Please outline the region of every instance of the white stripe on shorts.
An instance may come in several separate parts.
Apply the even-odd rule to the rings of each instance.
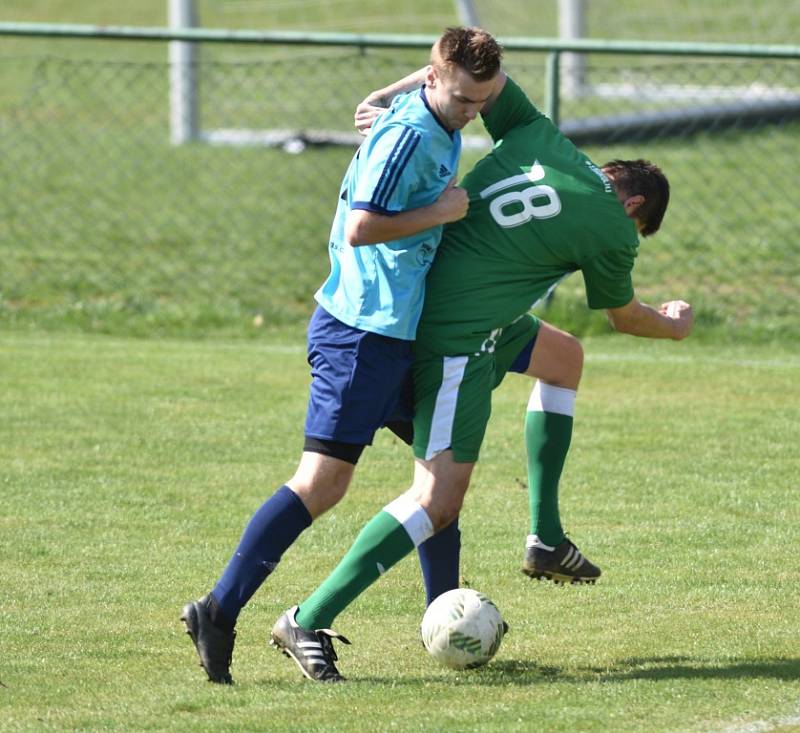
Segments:
[[[432,418],[431,429],[425,459],[430,460],[439,453],[451,447],[453,425],[459,389],[468,360],[467,355],[458,357],[444,357],[443,364],[443,376],[442,383],[439,389]]]
[[[554,413],[570,416],[574,416],[574,408],[577,391],[548,384],[537,381],[532,391],[527,410],[532,411]]]

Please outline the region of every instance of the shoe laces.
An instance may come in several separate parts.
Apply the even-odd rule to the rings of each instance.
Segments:
[[[330,629],[317,629],[315,633],[316,633],[322,647],[323,653],[327,659],[329,659],[334,662],[338,660],[338,657],[333,646],[332,640],[336,639],[348,645],[351,643],[346,637]]]
[[[326,659],[334,662],[338,660],[338,657],[333,646],[331,638],[328,635],[318,632],[318,636],[321,644],[323,653]]]

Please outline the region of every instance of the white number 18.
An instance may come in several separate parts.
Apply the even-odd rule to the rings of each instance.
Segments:
[[[511,191],[495,198],[490,204],[490,212],[495,221],[501,226],[507,228],[519,226],[529,222],[532,218],[539,219],[553,218],[561,212],[561,201],[555,189],[548,185],[537,184],[518,191]],[[529,173],[509,177],[497,182],[479,193],[484,200],[493,194],[518,184],[543,180],[546,171],[536,160]],[[512,213],[506,213],[504,208],[513,204],[516,210]]]

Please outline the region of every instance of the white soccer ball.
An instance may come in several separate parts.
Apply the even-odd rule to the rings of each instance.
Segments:
[[[506,628],[499,610],[488,597],[472,589],[460,588],[443,593],[433,601],[427,609],[422,620],[421,633],[424,646],[435,659],[446,666],[455,669],[473,668],[486,664],[496,653],[502,641]]]

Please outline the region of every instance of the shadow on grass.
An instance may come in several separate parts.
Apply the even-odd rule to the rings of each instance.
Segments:
[[[622,682],[630,680],[703,679],[753,679],[764,678],[791,681],[800,680],[800,658],[747,660],[740,659],[726,660],[700,659],[678,656],[621,659],[606,666],[569,668],[547,667],[523,660],[498,660],[484,669],[474,671],[473,683],[484,685],[532,684],[555,681],[564,682]]]
[[[540,665],[530,660],[497,660],[484,668],[462,671],[443,670],[438,674],[428,674],[420,676],[351,677],[350,682],[360,684],[384,684],[395,686],[442,683],[481,686],[537,685],[556,682],[580,684],[625,682],[631,680],[707,679],[735,680],[740,679],[772,679],[788,681],[800,680],[800,659],[724,660],[700,659],[677,656],[621,659],[606,666],[566,668]]]

